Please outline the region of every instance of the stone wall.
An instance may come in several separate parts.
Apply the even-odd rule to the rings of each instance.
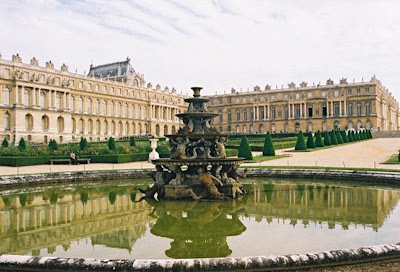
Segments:
[[[373,138],[400,138],[400,130],[392,130],[388,131],[373,131],[372,134]]]

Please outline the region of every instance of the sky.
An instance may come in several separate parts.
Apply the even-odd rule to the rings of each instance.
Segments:
[[[238,91],[252,90],[257,84],[263,89],[266,84],[282,87],[293,81],[298,86],[303,80],[311,84],[325,83],[329,77],[338,82],[343,76],[350,82],[368,81],[374,74],[400,100],[398,63],[400,59],[400,0],[337,0],[333,1],[305,0],[107,0],[0,0],[0,27],[1,33],[0,50],[3,59],[11,59],[12,54],[19,53],[25,63],[35,56],[42,67],[50,59],[58,69],[65,62],[71,71],[88,72],[90,64],[96,65],[125,60],[128,55],[136,72],[143,74],[147,82],[175,88],[180,92],[187,93],[191,86],[202,86],[205,94],[230,92],[232,86]]]

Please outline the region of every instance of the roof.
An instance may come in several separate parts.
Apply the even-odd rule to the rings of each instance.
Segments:
[[[112,63],[95,66],[91,65],[89,71],[88,76],[93,76],[99,78],[105,78],[110,77],[108,78],[121,77],[129,77],[135,75],[135,71],[131,66],[129,57],[124,61],[116,62]]]

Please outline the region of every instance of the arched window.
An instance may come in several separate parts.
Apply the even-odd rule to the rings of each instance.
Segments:
[[[243,127],[243,134],[246,134],[247,132],[247,127],[245,124]]]
[[[147,118],[147,107],[145,106],[143,107],[142,108],[142,112],[143,110],[142,114],[142,118],[145,119]]]
[[[130,118],[134,118],[134,109],[132,105],[129,106]]]
[[[24,89],[24,105],[29,106],[30,104],[30,91],[28,89]]]
[[[365,113],[368,117],[370,114],[370,103],[371,102],[367,101],[365,107]]]
[[[144,124],[144,132],[143,130],[144,134],[146,134],[148,133],[148,129],[147,124]]]
[[[114,121],[112,121],[111,124],[111,135],[114,135],[116,130],[116,125]]]
[[[271,131],[272,133],[276,133],[276,126],[277,125],[273,124],[271,126]]]
[[[75,100],[74,96],[70,95],[69,108],[71,111],[76,111],[75,106]]]
[[[140,106],[135,106],[136,116],[137,119],[140,119],[141,118],[140,111]]]
[[[367,130],[371,129],[372,125],[371,127],[371,123],[368,119],[366,123],[366,128]]]
[[[108,126],[108,122],[105,120],[103,124],[103,134],[106,135],[108,134],[108,130],[109,130]]]
[[[313,125],[310,121],[310,123],[308,123],[308,127],[307,128],[308,132],[312,132],[313,130]]]
[[[156,135],[156,136],[160,136],[160,128],[158,124],[157,123],[155,131]]]
[[[284,128],[284,132],[287,133],[289,132],[289,127],[288,123],[285,123]]]
[[[107,102],[105,101],[103,101],[103,115],[106,116],[107,114]]]
[[[219,123],[223,123],[223,116],[222,112],[217,113],[219,114]]]
[[[44,108],[46,103],[46,93],[43,91],[40,92],[39,102],[39,106],[42,108]]]
[[[78,111],[81,113],[83,113],[83,101],[82,97],[78,97],[77,104],[78,102]]]
[[[121,136],[123,135],[123,126],[122,122],[119,122],[118,125],[118,135]]]
[[[240,126],[236,126],[236,133],[239,134],[240,132]]]
[[[92,114],[92,101],[93,100],[89,99],[87,101],[87,110],[88,114]]]
[[[300,124],[299,123],[295,123],[295,131],[296,133],[300,131]]]
[[[3,118],[4,125],[4,129],[6,130],[10,130],[10,115],[7,111],[4,115],[4,120]]]
[[[340,129],[340,125],[338,121],[335,121],[334,124],[334,129],[335,131]]]
[[[124,117],[129,117],[128,111],[128,107],[127,104],[124,104]]]
[[[26,131],[32,131],[33,127],[33,118],[31,114],[27,114],[25,117],[25,127]]]
[[[58,132],[63,132],[64,130],[64,118],[60,116],[57,118],[57,124]]]
[[[359,119],[357,122],[357,130],[360,130],[362,127],[362,123]]]
[[[358,102],[357,105],[357,116],[361,116],[361,103]]]
[[[90,118],[88,121],[88,134],[93,134],[93,122]]]
[[[109,114],[112,116],[114,116],[114,102],[111,101],[110,103]]]
[[[76,133],[76,121],[73,117],[72,120],[72,133]]]
[[[239,121],[240,121],[240,110],[238,110],[240,109],[236,110],[236,120]]]
[[[59,110],[61,110],[61,94],[57,93],[56,96],[56,108]]]
[[[253,134],[254,132],[254,130],[253,125],[250,125],[250,133]]]
[[[48,131],[49,127],[49,117],[47,115],[43,115],[42,118],[42,130],[46,132]]]
[[[243,120],[246,121],[247,121],[248,118],[247,113],[247,109],[244,109],[243,112]]]
[[[172,134],[175,134],[176,132],[176,127],[174,126],[172,126]]]
[[[95,102],[95,108],[96,114],[100,114],[100,104],[99,100],[96,99]]]
[[[78,127],[79,133],[83,134],[84,130],[84,120],[82,119],[80,119],[78,123]]]
[[[121,103],[118,102],[117,105],[117,112],[118,116],[120,116],[121,118],[122,114],[122,110]]]
[[[322,131],[327,131],[327,124],[328,123],[324,122],[322,124]]]
[[[96,133],[99,134],[101,133],[101,123],[98,119],[96,122]]]
[[[2,103],[5,105],[9,105],[11,104],[10,101],[10,90],[8,88],[4,88],[3,91]]]
[[[127,121],[125,124],[124,135],[129,135],[130,131],[129,130],[129,124]]]
[[[349,131],[350,130],[353,129],[353,122],[351,121],[349,121],[348,126]]]
[[[347,106],[348,110],[347,108],[347,115],[349,116],[353,116],[353,103],[350,102]]]
[[[264,128],[263,124],[260,124],[259,126],[259,130],[257,131],[261,134],[262,133],[264,133]]]
[[[132,123],[132,135],[135,135],[136,131],[136,127],[135,123]]]
[[[168,128],[166,124],[164,127],[164,136],[168,134]]]
[[[139,125],[139,135],[142,135],[143,131],[142,130],[142,124],[139,123],[138,127]]]

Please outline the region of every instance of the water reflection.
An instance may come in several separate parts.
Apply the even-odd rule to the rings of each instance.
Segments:
[[[294,226],[296,231],[317,225],[328,225],[327,231],[340,227],[345,230],[352,226],[362,225],[366,229],[371,229],[379,233],[400,199],[400,190],[366,187],[353,187],[348,184],[324,184],[296,183],[284,181],[263,183],[258,181],[246,185],[251,194],[237,200],[204,202],[166,201],[161,202],[149,201],[135,202],[141,197],[134,192],[135,184],[126,184],[122,186],[110,186],[99,184],[93,188],[85,189],[74,185],[64,189],[38,191],[34,193],[18,192],[11,194],[3,194],[0,198],[0,254],[56,255],[65,252],[65,256],[77,257],[91,257],[102,256],[98,250],[112,249],[120,256],[135,258],[141,252],[149,254],[148,258],[152,258],[157,246],[151,243],[163,241],[165,246],[158,249],[171,258],[222,257],[241,254],[232,251],[232,238],[242,247],[251,247],[255,245],[246,245],[247,239],[240,237],[253,234],[247,222],[251,221],[279,224],[289,223]],[[90,244],[92,252],[90,256],[85,243]],[[269,253],[264,251],[258,254]]]

